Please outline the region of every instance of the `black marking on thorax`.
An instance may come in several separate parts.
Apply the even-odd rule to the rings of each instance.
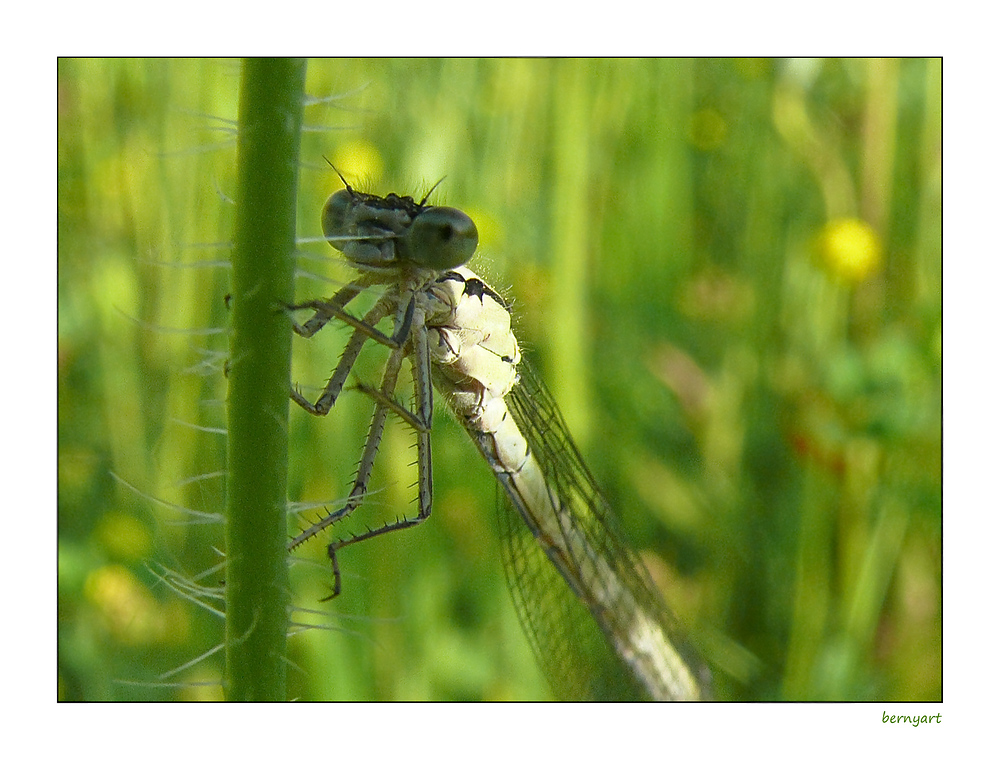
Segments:
[[[502,297],[487,285],[487,284],[477,277],[467,279],[459,272],[453,270],[444,273],[438,278],[437,282],[444,282],[450,280],[464,283],[465,286],[462,294],[478,298],[482,302],[484,295],[490,297],[503,308],[509,311],[509,307]]]

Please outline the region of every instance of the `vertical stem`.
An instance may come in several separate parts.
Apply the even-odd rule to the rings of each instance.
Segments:
[[[589,411],[591,405],[587,397],[588,375],[585,362],[587,278],[592,250],[590,243],[592,232],[588,224],[590,117],[587,85],[580,61],[560,61],[555,71],[555,129],[553,149],[554,180],[551,229],[557,232],[549,242],[553,250],[553,271],[558,273],[558,284],[552,288],[552,313],[555,317],[551,325],[552,376],[560,379],[556,389],[560,407],[584,449],[589,443],[591,421]]]
[[[286,497],[288,396],[291,337],[288,320],[279,305],[292,301],[293,289],[296,190],[305,70],[304,60],[250,59],[243,62],[239,114],[237,215],[232,262],[232,313],[228,409],[228,481],[226,511],[226,694],[230,701],[285,700],[285,656],[288,602]]]

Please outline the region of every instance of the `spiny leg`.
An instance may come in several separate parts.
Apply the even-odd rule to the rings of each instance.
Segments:
[[[399,528],[420,522],[430,514],[432,501],[432,465],[430,439],[433,410],[433,393],[430,368],[430,357],[423,311],[417,308],[414,312],[410,357],[413,373],[415,411],[408,410],[383,390],[359,384],[356,388],[370,396],[380,406],[392,411],[414,430],[417,436],[418,494],[419,517],[399,523]]]
[[[361,503],[365,495],[391,406],[376,402],[364,450],[352,490],[344,507],[328,515],[302,532],[292,540],[289,546],[291,550],[318,533],[350,515]],[[394,318],[396,326],[393,339],[381,334],[380,342],[388,342],[395,346],[386,363],[380,388],[375,398],[391,398],[396,386],[403,358],[406,353],[406,335],[412,323],[415,307],[415,300],[412,296],[405,301],[400,301]],[[339,594],[341,586],[339,567],[335,552],[339,546],[337,541],[328,547],[334,576],[334,587],[332,597]],[[362,335],[362,344],[369,336],[365,334],[364,328],[359,325],[354,335]],[[378,532],[370,531],[353,538],[346,543],[351,543]],[[389,304],[389,296],[382,299]],[[365,327],[372,329],[366,322]]]
[[[382,394],[389,397],[394,391],[405,351],[405,339],[397,341],[384,335],[371,326],[382,319],[392,300],[391,294],[386,294],[365,317],[366,322],[359,322],[352,317],[358,324],[340,361],[324,392],[315,404],[310,404],[293,388],[292,399],[314,414],[325,415],[333,405],[363,345],[371,336],[363,327],[379,334],[381,342],[387,342],[394,347],[384,368],[382,384]],[[298,534],[289,544],[290,551],[326,528],[344,518],[356,509],[364,495],[381,439],[389,409],[380,404],[376,404],[354,486],[344,507],[330,514]],[[414,300],[412,296],[404,308],[403,302],[398,303],[395,319],[397,327],[393,334],[399,335],[402,327],[410,325],[414,308]],[[334,560],[335,577],[339,589],[339,572]]]
[[[289,550],[296,548],[310,538],[343,519],[353,512],[360,504],[365,494],[384,429],[389,409],[381,404],[376,404],[372,417],[366,442],[353,487],[346,504],[340,509],[329,514],[321,520],[311,525],[294,538],[289,545]],[[404,352],[403,348],[399,348],[390,355],[383,374],[382,389],[391,393],[395,388]],[[335,582],[335,596],[339,591],[339,571],[335,559],[331,556],[334,568]]]
[[[390,410],[395,412],[416,431],[418,456],[418,514],[413,517],[405,517],[394,522],[349,538],[336,540],[328,546],[328,552],[333,568],[335,580],[333,597],[339,593],[340,581],[336,552],[345,546],[380,535],[420,524],[430,516],[432,505],[432,470],[430,436],[432,413],[433,393],[430,378],[430,361],[423,310],[418,308],[413,312],[412,347],[411,361],[413,366],[414,388],[417,410],[416,414],[403,409],[391,396],[391,388],[384,380],[381,389],[361,388],[376,400],[376,414],[381,411],[380,420],[383,425],[386,413]],[[367,485],[367,474],[359,468],[359,477],[348,503],[342,511],[346,513],[355,499],[360,500],[364,494],[364,489],[358,490],[362,474],[366,475],[363,485]],[[368,446],[362,461],[362,467],[367,460]],[[376,421],[373,415],[373,430]]]
[[[422,521],[430,515],[433,497],[432,488],[432,465],[430,435],[433,412],[433,392],[431,376],[430,353],[423,309],[417,309],[414,318],[411,361],[414,381],[414,395],[420,426],[414,426],[417,434],[418,478],[418,504]]]
[[[355,329],[333,373],[320,396],[315,403],[308,402],[296,388],[291,388],[290,395],[293,401],[310,413],[319,416],[325,416],[334,405],[365,343],[371,338],[397,348],[399,344],[373,327],[388,314],[392,298],[387,294],[381,298],[362,320],[338,311],[334,311],[334,307],[326,302],[311,302],[305,306],[317,309],[316,315],[325,314],[327,321],[335,316],[352,325]],[[307,326],[315,320],[316,316],[307,323]]]
[[[370,274],[365,274],[345,286],[329,299],[315,300],[300,304],[291,305],[286,308],[290,311],[309,308],[314,309],[315,313],[304,324],[300,325],[293,320],[293,330],[302,337],[310,338],[326,325],[332,318],[337,317],[351,300],[376,282]]]

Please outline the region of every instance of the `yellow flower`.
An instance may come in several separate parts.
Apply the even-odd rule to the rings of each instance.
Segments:
[[[881,268],[882,260],[882,246],[877,234],[868,224],[856,218],[845,218],[831,221],[824,228],[820,236],[819,245],[822,262],[835,277],[852,284],[860,282]]]

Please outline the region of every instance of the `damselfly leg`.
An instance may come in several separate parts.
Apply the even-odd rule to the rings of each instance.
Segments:
[[[336,552],[342,547],[382,534],[419,524],[429,516],[432,502],[431,483],[430,425],[433,411],[428,352],[422,310],[416,306],[417,298],[411,293],[402,298],[396,289],[382,296],[362,320],[344,311],[343,306],[360,291],[357,286],[364,278],[359,278],[329,300],[312,301],[290,307],[314,309],[314,315],[302,325],[294,328],[296,333],[310,338],[334,318],[354,328],[344,353],[322,393],[315,403],[307,401],[295,387],[290,392],[292,400],[312,414],[323,417],[332,409],[364,345],[371,340],[391,348],[379,388],[359,385],[359,389],[375,401],[371,422],[353,486],[345,505],[306,528],[290,541],[289,550],[294,549],[316,534],[348,517],[360,506],[366,494],[389,412],[394,412],[417,432],[418,494],[418,514],[330,542],[328,552],[334,575],[333,597],[340,593],[341,581]],[[393,397],[404,357],[408,354],[413,368],[415,411],[407,410]],[[393,335],[386,335],[376,325],[392,311],[393,303],[395,308]],[[424,339],[410,339],[422,334]]]

